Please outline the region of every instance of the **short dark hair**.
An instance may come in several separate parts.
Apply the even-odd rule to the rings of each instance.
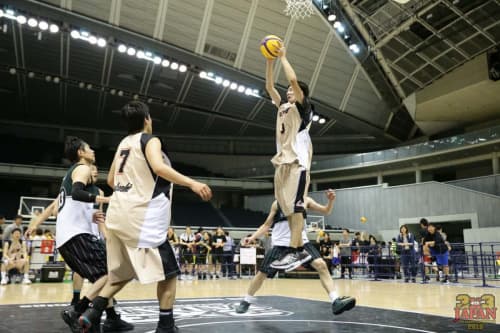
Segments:
[[[23,217],[22,216],[18,214],[18,215],[15,216],[15,220],[19,219],[23,219]]]
[[[443,230],[442,229],[442,225],[441,224],[437,224],[439,225],[436,225],[436,229],[439,231]]]
[[[429,224],[427,219],[423,218],[420,220],[420,224],[427,227]]]
[[[5,216],[2,214],[0,214],[0,220],[3,219],[5,219]]]
[[[142,131],[144,127],[144,120],[150,118],[149,107],[144,103],[140,101],[130,101],[121,109],[121,113],[122,117],[126,122],[128,131],[128,134],[134,134]]]
[[[38,236],[42,236],[43,234],[43,230],[41,228],[37,228],[35,232],[36,235]]]
[[[360,232],[356,232],[355,235],[356,236],[360,236]]]
[[[78,162],[79,159],[78,154],[78,150],[82,149],[86,144],[86,142],[79,138],[74,136],[67,136],[65,142],[65,146],[64,151],[66,158],[67,158],[73,163]]]
[[[305,82],[301,81],[297,81],[297,82],[303,93],[304,97],[309,97],[309,88],[307,84]]]
[[[345,232],[350,233],[350,230],[348,228],[344,228],[343,231],[347,231]]]
[[[12,234],[17,231],[19,231],[22,235],[22,230],[19,228],[14,228],[11,233]]]

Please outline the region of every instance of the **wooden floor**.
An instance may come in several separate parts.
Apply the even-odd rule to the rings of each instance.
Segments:
[[[372,307],[407,311],[453,317],[457,294],[469,294],[473,296],[479,296],[486,293],[496,295],[497,305],[500,300],[500,288],[486,288],[435,284],[407,284],[397,281],[338,280],[334,281],[340,295],[348,295],[356,297],[358,305]],[[0,304],[17,304],[59,302],[67,302],[71,299],[72,283],[36,283],[31,285],[14,285],[0,286]],[[237,297],[244,295],[250,280],[246,279],[238,280],[178,281],[177,298],[191,298],[233,296]],[[320,281],[316,279],[268,279],[257,295],[277,295],[328,301],[328,297],[321,286]],[[136,282],[132,282],[117,295],[118,300],[152,299],[156,297],[155,284],[143,285]]]

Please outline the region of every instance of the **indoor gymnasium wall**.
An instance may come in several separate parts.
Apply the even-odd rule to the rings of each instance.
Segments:
[[[325,218],[325,223],[333,227],[345,227],[358,230],[366,230],[375,234],[382,230],[390,230],[399,228],[399,219],[417,218],[429,216],[438,216],[464,214],[476,214],[478,219],[478,226],[482,228],[487,227],[500,226],[500,197],[446,184],[435,182],[422,183],[391,187],[384,184],[379,185],[337,190],[337,197],[332,214]],[[252,196],[246,198],[245,208],[252,210],[267,212],[274,196]],[[309,195],[319,202],[327,202],[323,192],[314,192]],[[364,216],[368,219],[366,223],[361,223],[360,218]]]
[[[449,182],[447,182],[448,184],[466,188],[477,191],[499,196],[500,194],[500,175],[492,175],[488,176],[478,177],[475,178],[458,180]]]

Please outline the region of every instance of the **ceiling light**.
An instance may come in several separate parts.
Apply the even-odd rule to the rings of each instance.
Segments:
[[[90,84],[86,84],[88,85],[86,86],[88,90],[91,90],[93,87],[93,85],[89,83]]]
[[[166,107],[168,106],[168,102],[164,101],[166,102],[163,102],[163,106]]]
[[[349,48],[352,52],[356,54],[360,52],[359,46],[356,44],[351,44],[350,43]]]
[[[9,71],[10,74],[15,75],[17,71],[16,68],[10,68]]]
[[[327,19],[329,20],[327,21],[333,22],[335,21],[337,17],[336,16],[335,14],[329,14]]]
[[[118,47],[118,51],[121,53],[125,53],[127,50],[127,49],[126,45],[122,44],[121,43]]]
[[[102,48],[106,46],[107,44],[106,40],[103,38],[98,38],[97,41],[97,45]]]
[[[48,23],[45,21],[40,21],[38,25],[38,26],[40,29],[40,30],[44,31],[48,29],[49,27]]]
[[[321,118],[320,120],[319,118],[319,124],[323,124],[327,121],[326,120],[325,118]]]
[[[144,51],[140,50],[138,51],[137,52],[136,56],[138,59],[142,59],[145,58],[145,54]]]
[[[224,87],[228,87],[230,85],[230,81],[226,79],[227,80],[224,80],[222,84]]]
[[[93,45],[95,45],[97,42],[97,38],[94,36],[92,35],[88,37],[88,42]]]
[[[133,97],[134,100],[138,100],[139,96],[138,94],[134,94]]]
[[[54,24],[50,24],[49,31],[52,33],[56,33],[60,31],[58,30],[60,30],[58,25]]]
[[[180,65],[179,68],[179,72],[186,72],[187,70],[187,66],[185,65]]]
[[[35,77],[35,73],[33,72],[29,72],[28,74],[28,78],[30,78],[30,79]]]
[[[81,38],[80,37],[80,32],[77,30],[72,30],[70,34],[72,38],[77,39]]]
[[[245,95],[251,95],[252,93],[252,89],[248,88],[246,88],[245,93]]]
[[[252,93],[254,94],[252,95],[259,96],[259,90],[258,89],[254,89]]]
[[[315,114],[315,116],[314,114],[312,120],[315,122],[317,122],[319,119],[320,118],[319,115]]]
[[[207,73],[205,71],[201,71],[199,75],[201,77],[199,78],[206,79],[207,77]]]
[[[18,15],[16,19],[19,24],[25,24],[27,22],[27,18],[25,16],[21,15]]]
[[[164,59],[161,64],[163,67],[169,67],[170,63],[170,61],[166,59]],[[201,72],[200,75],[201,77]]]
[[[147,103],[152,103],[153,99],[152,98],[148,98]]]
[[[115,89],[111,89],[110,92],[111,95],[115,95],[116,94],[116,90]]]
[[[117,92],[118,96],[123,96],[123,91],[119,90],[121,91],[118,91],[118,94]]]
[[[2,17],[4,13],[2,9],[0,9],[0,19]]]
[[[54,83],[58,84],[60,82],[60,78],[58,77],[54,77],[53,80]]]
[[[245,86],[241,85],[239,86],[237,91],[241,93],[243,93],[245,90]]]
[[[178,63],[174,62],[172,62],[170,66],[171,69],[173,70],[177,70],[179,67]]]
[[[215,78],[215,83],[219,85],[222,84],[223,80],[223,78],[218,76]]]
[[[134,56],[136,54],[136,50],[132,47],[129,47],[127,50],[127,54],[131,56]]]
[[[50,75],[46,75],[48,76],[45,76],[45,80],[48,82],[49,82],[53,79],[52,78]]]
[[[208,72],[207,76],[208,74],[208,77],[214,77],[214,73],[212,72]]]
[[[80,82],[79,84],[79,88],[83,89],[85,87],[85,83],[84,82]]]
[[[36,27],[38,25],[38,21],[35,19],[34,18],[30,18],[27,22],[30,27]]]
[[[334,27],[339,33],[343,33],[345,30],[345,29],[344,25],[340,22],[339,23],[338,21],[334,23]]]
[[[145,56],[149,58],[153,57],[152,56],[152,53],[148,51],[149,52],[145,52]]]
[[[230,89],[232,90],[236,90],[238,86],[237,84],[233,82],[233,83],[230,84]]]
[[[155,56],[153,59],[153,62],[157,65],[161,64],[162,60],[159,56]]]

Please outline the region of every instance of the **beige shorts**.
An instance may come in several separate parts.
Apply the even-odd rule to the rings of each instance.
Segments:
[[[288,164],[278,165],[275,170],[274,182],[275,196],[279,206],[284,214],[287,217],[295,213],[302,213],[305,209],[304,205],[305,197],[307,196],[310,179],[309,171],[297,163]]]
[[[108,278],[111,283],[116,283],[130,280],[134,278],[139,280],[139,282],[144,284],[166,280],[171,278],[177,276],[180,272],[173,250],[170,244],[167,240],[157,248],[141,248],[131,247],[125,244],[120,238],[116,236],[112,230],[108,230],[106,239],[108,274]]]

